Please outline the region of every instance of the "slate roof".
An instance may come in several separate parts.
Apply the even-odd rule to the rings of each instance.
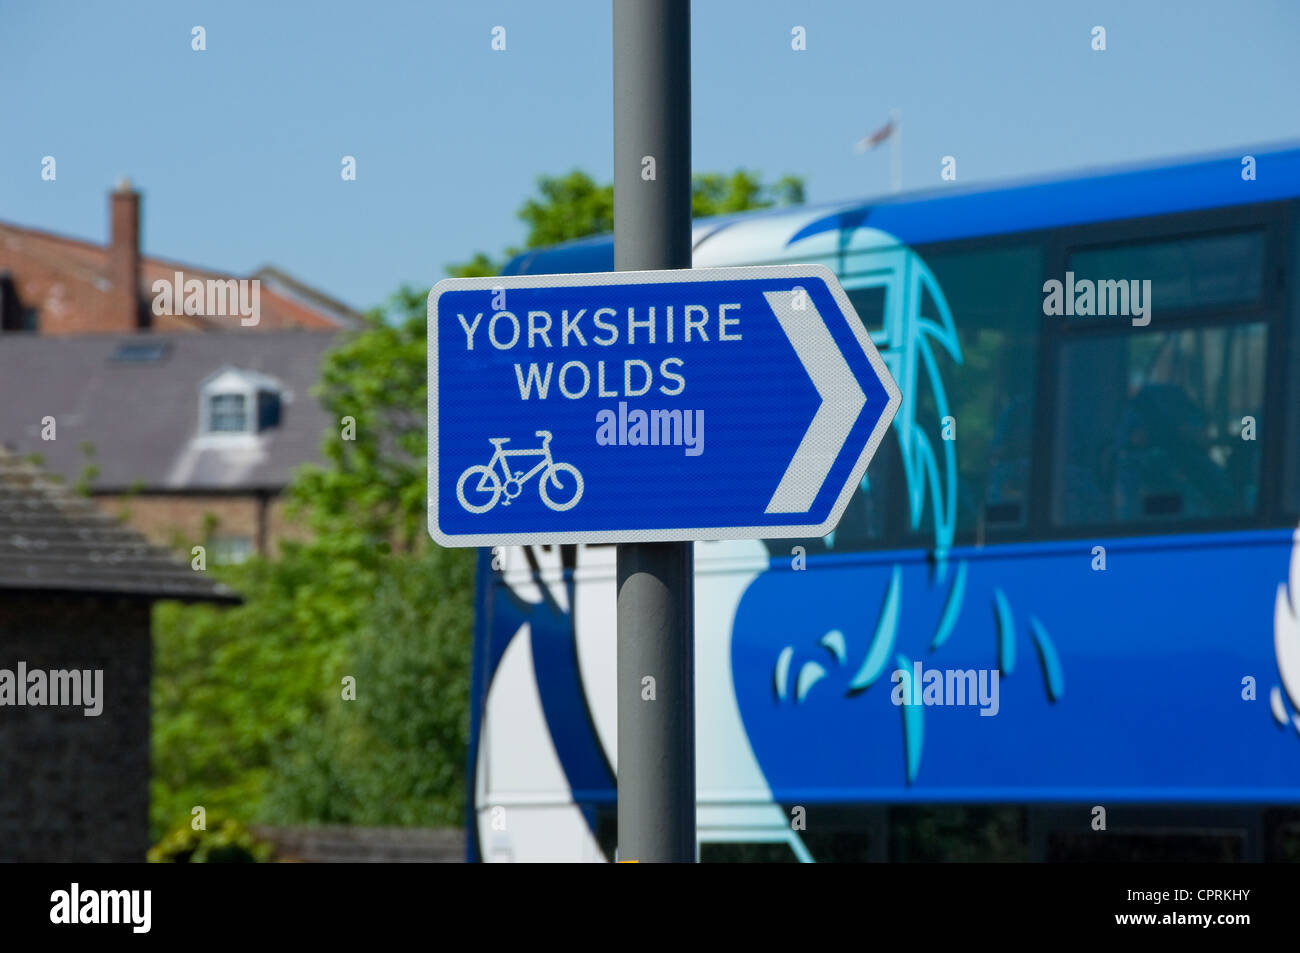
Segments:
[[[0,449],[0,590],[37,590],[140,595],[168,599],[238,602],[237,593],[152,544],[97,509],[91,501],[77,495],[13,453]]]
[[[89,461],[100,470],[90,485],[95,492],[139,490],[239,491],[283,489],[297,464],[320,460],[320,446],[329,418],[311,394],[326,350],[340,340],[337,332],[297,331],[247,333],[95,335],[63,337],[11,334],[0,337],[0,445],[24,455],[40,454],[42,466],[75,482]],[[283,384],[279,424],[241,442],[199,439],[199,389],[203,381],[226,366],[267,374]],[[156,345],[164,349],[158,360],[121,360],[119,346]],[[55,417],[56,440],[42,440],[42,419]],[[83,442],[94,446],[93,461],[82,450]]]

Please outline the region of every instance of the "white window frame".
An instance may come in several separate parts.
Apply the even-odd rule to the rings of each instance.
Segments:
[[[282,415],[284,405],[290,401],[291,395],[278,380],[258,372],[227,365],[211,375],[199,385],[199,437],[216,441],[245,439],[255,437],[259,434],[258,391],[268,391],[274,393],[280,402]],[[212,430],[212,399],[224,396],[243,396],[245,425],[241,430]]]

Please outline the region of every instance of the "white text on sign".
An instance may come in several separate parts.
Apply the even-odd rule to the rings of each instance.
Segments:
[[[629,345],[682,344],[742,341],[739,316],[728,313],[739,310],[739,303],[719,303],[715,309],[700,304],[647,306],[640,318],[634,308],[561,309],[558,324],[549,310],[528,310],[523,321],[511,311],[497,311],[488,318],[483,336],[478,335],[484,323],[484,311],[469,318],[462,312],[457,317],[466,336],[466,351],[485,341],[497,351],[554,347],[553,336],[561,347],[607,347],[622,343]],[[621,375],[603,360],[595,362],[594,369],[587,362],[575,360],[562,364],[557,371],[554,362],[514,364],[521,400],[549,398],[554,380],[556,391],[567,400],[586,397],[594,382],[597,397],[636,397],[647,393],[654,387],[665,396],[677,396],[685,390],[684,358],[666,357],[659,360],[657,370],[642,359],[625,359]]]

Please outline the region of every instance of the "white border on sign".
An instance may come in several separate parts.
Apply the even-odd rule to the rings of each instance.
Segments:
[[[818,264],[786,264],[669,270],[451,278],[440,280],[430,291],[427,310],[428,490],[428,532],[439,545],[449,548],[598,543],[638,543],[705,540],[824,537],[837,526],[901,403],[901,393],[837,277],[828,267]],[[823,280],[890,399],[825,522],[817,524],[581,531],[557,531],[495,534],[446,534],[439,529],[437,485],[438,445],[437,385],[438,303],[442,294],[453,291],[642,284],[664,284],[774,278]]]

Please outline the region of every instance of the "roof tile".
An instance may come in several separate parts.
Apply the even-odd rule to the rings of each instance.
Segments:
[[[41,590],[116,593],[188,600],[238,602],[237,592],[188,566],[98,510],[89,500],[79,497],[13,453],[0,448],[0,590]]]

